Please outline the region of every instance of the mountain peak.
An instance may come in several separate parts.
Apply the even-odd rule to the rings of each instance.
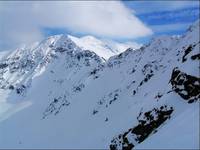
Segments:
[[[116,55],[126,50],[127,48],[132,47],[134,49],[136,49],[140,47],[140,45],[139,44],[128,42],[130,43],[121,43],[109,40],[107,40],[97,39],[96,37],[89,35],[78,38],[73,36],[69,36],[70,39],[75,42],[78,46],[84,50],[89,50],[94,52],[101,57],[107,60],[112,56]]]

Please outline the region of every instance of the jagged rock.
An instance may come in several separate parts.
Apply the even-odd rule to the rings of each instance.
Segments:
[[[43,117],[42,118],[44,119],[51,114],[57,115],[57,114],[61,111],[62,107],[71,105],[70,104],[70,103],[67,99],[66,95],[64,95],[57,98],[54,98],[53,100],[46,109],[43,113]]]
[[[92,114],[94,115],[99,112],[97,110],[93,110]]]
[[[133,95],[135,95],[136,94],[136,90],[133,90]]]
[[[61,53],[66,51],[68,50],[62,47],[58,47],[54,50],[57,52],[61,52]]]
[[[94,70],[90,72],[91,75],[95,75],[97,72],[99,70],[95,68]]]
[[[186,56],[192,51],[193,47],[191,44],[184,52],[185,52],[182,58],[182,62],[185,62],[187,60]]]
[[[10,85],[9,88],[10,90],[14,90],[14,86],[12,85]]]
[[[190,59],[195,60],[200,60],[200,53],[197,54],[190,57],[192,58]]]
[[[168,119],[170,119],[170,117],[174,109],[171,107],[169,108],[165,105],[158,108],[154,108],[153,110],[145,112],[145,113],[140,113],[137,118],[138,120],[138,125],[134,126],[134,127],[129,129],[128,131],[123,133],[112,139],[110,146],[110,150],[120,150],[118,149],[127,150],[131,150],[134,146],[143,141],[151,134],[157,131],[156,129],[161,125]]]
[[[21,85],[16,88],[16,93],[19,94],[23,95],[26,89],[26,86],[25,85]]]
[[[174,91],[183,98],[183,99],[188,101],[188,103],[191,103],[199,99],[200,99],[200,78],[186,74],[187,73],[181,72],[178,68],[174,68],[171,77],[170,82],[172,86],[173,91]]]
[[[0,64],[0,69],[6,68],[8,65],[9,64],[3,63]]]

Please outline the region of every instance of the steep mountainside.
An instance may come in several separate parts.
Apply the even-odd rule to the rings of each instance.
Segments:
[[[62,35],[50,37],[38,44],[16,50],[0,61],[0,148],[61,148],[110,149],[114,150],[118,149],[147,148],[184,148],[197,149],[199,146],[199,110],[200,88],[199,67],[200,53],[199,48],[200,44],[199,35],[199,20],[191,26],[183,36],[164,36],[153,39],[150,43],[136,50],[129,48],[124,52],[110,58],[106,61],[91,50],[87,50],[80,45],[76,40],[69,36]]]

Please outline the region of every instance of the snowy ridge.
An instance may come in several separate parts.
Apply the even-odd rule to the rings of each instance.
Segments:
[[[97,41],[92,37],[86,37],[81,39],[65,35],[53,36],[48,38],[40,43],[31,46],[18,49],[0,61],[0,148],[44,148],[107,149],[109,148],[115,150],[119,149],[150,148],[184,148],[197,149],[199,146],[199,102],[200,96],[199,61],[200,57],[199,50],[199,22],[196,22],[184,35],[171,37],[165,36],[154,39],[148,44],[143,46],[139,49],[129,48],[123,52],[106,60],[100,56],[95,48],[100,45],[99,49],[101,49],[101,41]],[[94,43],[94,49],[86,50]],[[85,46],[84,40],[89,40],[89,44]],[[112,52],[121,52],[112,49]],[[104,57],[110,55],[106,52]],[[172,141],[170,138],[177,137]]]
[[[80,47],[84,50],[90,50],[94,52],[101,57],[107,60],[109,58],[114,55],[116,55],[124,51],[128,48],[130,48],[137,49],[141,47],[141,45],[136,43],[118,43],[113,41],[105,40],[101,40],[94,38],[96,37],[90,36],[86,36],[79,38],[71,36],[68,37],[73,41]]]

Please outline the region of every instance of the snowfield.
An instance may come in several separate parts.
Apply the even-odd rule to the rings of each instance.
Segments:
[[[0,57],[0,148],[5,149],[22,148],[27,149],[46,148],[57,149],[61,148],[74,149],[109,149],[113,150],[126,149],[199,149],[199,111],[200,93],[199,62],[200,59],[199,20],[189,27],[186,33],[181,36],[162,36],[154,39],[148,44],[141,47],[139,45],[131,46],[126,44],[102,41],[90,36],[79,38],[67,35],[60,35],[52,36],[38,43],[17,49],[8,55]]]

